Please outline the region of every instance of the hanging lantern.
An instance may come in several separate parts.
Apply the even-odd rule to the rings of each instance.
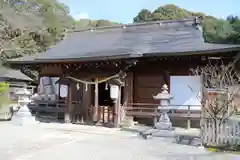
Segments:
[[[118,90],[119,90],[119,86],[115,85],[111,85],[110,88],[110,95],[111,99],[116,100],[117,99],[119,95]]]
[[[108,90],[108,85],[109,84],[105,83],[105,90]]]
[[[81,89],[80,88],[79,83],[77,83],[76,86],[77,90]]]

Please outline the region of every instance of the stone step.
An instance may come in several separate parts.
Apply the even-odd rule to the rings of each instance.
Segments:
[[[11,120],[13,114],[10,112],[3,112],[5,113],[0,113],[0,121],[7,121]]]
[[[133,121],[133,117],[131,116],[125,116],[123,120],[129,120]]]
[[[137,122],[132,120],[128,120],[124,119],[124,121],[123,119],[120,125],[124,127],[128,127],[133,126],[139,123]]]
[[[13,109],[9,107],[3,107],[5,108],[1,108],[0,111],[0,120],[3,121],[7,121],[11,120],[11,119],[13,115]]]

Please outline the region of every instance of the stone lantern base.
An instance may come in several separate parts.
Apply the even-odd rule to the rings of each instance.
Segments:
[[[13,115],[12,119],[12,123],[15,125],[21,126],[26,125],[36,124],[35,117],[33,116],[32,115],[27,105],[23,105],[25,106],[21,106],[19,110]]]
[[[173,129],[172,124],[166,112],[164,113],[160,116],[159,120],[155,125],[155,129],[159,130],[152,134],[155,136],[166,137],[173,137],[174,135],[174,127]]]
[[[155,124],[155,128],[158,129],[169,130],[170,129],[171,131],[172,127],[172,124],[169,117],[168,118],[168,114],[166,112],[164,113],[160,116],[159,121]]]

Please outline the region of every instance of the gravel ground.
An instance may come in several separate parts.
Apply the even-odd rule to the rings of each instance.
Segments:
[[[10,123],[2,122],[0,125],[0,160],[80,160],[109,160],[172,160],[230,160],[239,160],[240,156],[232,154],[218,153],[208,153],[205,149],[173,143],[172,139],[166,138],[160,138],[154,137],[147,140],[143,140],[134,133],[120,131],[116,129],[111,129],[99,127],[84,126],[61,124],[40,124],[25,126],[24,127],[14,126]]]

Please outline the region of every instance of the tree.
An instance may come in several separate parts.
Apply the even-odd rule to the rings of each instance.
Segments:
[[[133,22],[144,22],[162,20],[177,20],[187,18],[197,17],[201,16],[203,20],[202,21],[204,36],[205,41],[211,43],[224,43],[239,44],[240,42],[240,21],[238,17],[236,16],[230,16],[225,20],[212,17],[199,12],[191,12],[189,11],[172,4],[168,4],[168,5],[158,7],[157,9],[152,12],[146,9],[142,9],[133,20]]]
[[[210,117],[221,121],[222,122],[224,121],[232,115],[235,111],[235,109],[231,108],[233,102],[235,97],[239,94],[240,90],[240,73],[235,67],[235,62],[224,64],[222,61],[214,64],[210,62],[210,63],[203,67],[198,67],[197,69],[193,70],[192,71],[194,75],[203,77],[202,78],[202,95],[201,99],[200,97],[202,105],[204,105],[206,110],[205,110],[209,115]],[[209,92],[213,92],[216,93],[216,97],[209,97]],[[207,103],[207,107],[205,106]]]
[[[219,127],[228,121],[229,117],[230,117],[235,113],[238,106],[234,105],[235,98],[240,94],[240,72],[236,69],[236,65],[237,59],[233,62],[229,63],[225,63],[221,61],[212,63],[210,62],[205,66],[196,68],[191,71],[194,75],[202,77],[202,86],[201,91],[202,95],[197,98],[201,101],[202,109],[202,114],[203,116],[201,120],[201,130],[204,135],[204,129],[207,122],[213,124],[212,128],[214,131],[215,142],[217,142],[217,138],[219,133],[218,130]],[[212,96],[208,93],[214,93],[214,96]]]
[[[101,20],[97,20],[83,19],[79,19],[81,20],[77,21],[74,28],[77,29],[83,29],[90,28],[94,27],[93,28],[97,27],[110,26],[118,25],[119,23],[114,22],[102,19]]]
[[[68,8],[55,0],[5,0],[0,2],[0,28],[1,54],[1,59],[3,60],[7,58],[17,57],[22,56],[26,54],[33,54],[47,50],[51,46],[61,40],[65,36],[64,32],[68,29],[73,27],[74,21],[68,14]]]
[[[231,43],[236,44],[240,44],[240,20],[238,16],[235,16],[231,15],[227,17],[227,21],[232,25],[232,30],[231,34],[227,37],[225,41]]]
[[[135,22],[145,22],[152,21],[152,15],[151,11],[150,11],[146,9],[142,9],[138,14],[133,20]]]

